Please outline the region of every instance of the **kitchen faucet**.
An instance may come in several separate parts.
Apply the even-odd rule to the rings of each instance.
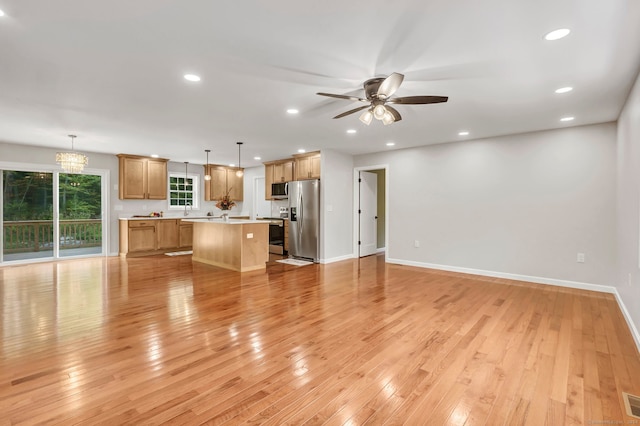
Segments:
[[[190,209],[192,212],[192,206],[189,202],[185,203],[185,205],[184,216],[188,216],[189,215],[189,211],[187,211],[187,207],[188,205]]]

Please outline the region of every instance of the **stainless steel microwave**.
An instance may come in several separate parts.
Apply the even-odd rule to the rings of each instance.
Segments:
[[[274,198],[279,198],[281,199],[288,198],[288,183],[272,183],[271,194],[273,199]]]

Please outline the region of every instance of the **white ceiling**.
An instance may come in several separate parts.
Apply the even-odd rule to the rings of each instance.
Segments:
[[[237,162],[237,141],[243,141],[242,166],[255,166],[263,161],[286,157],[301,148],[309,150],[328,148],[353,154],[616,120],[640,67],[640,2],[633,0],[401,0],[338,1],[260,0],[223,1],[201,0],[0,0],[0,8],[6,15],[0,18],[0,141],[70,149],[69,133],[77,134],[75,149],[85,152],[156,154],[175,161],[205,162],[205,149],[211,149],[210,163]],[[317,96],[318,91],[362,96],[362,82],[375,76],[385,76],[393,72],[403,73],[406,79],[395,96],[426,95],[449,95],[447,104],[419,105],[396,105],[404,120],[385,127],[376,120],[368,127],[358,121],[358,113],[334,121],[332,117],[362,104]],[[571,35],[557,42],[544,41],[544,33],[559,28],[571,28]],[[199,74],[203,81],[193,84],[182,79],[185,73]],[[553,90],[563,86],[574,86],[574,91],[559,96]],[[576,116],[572,123],[560,123],[562,116]],[[286,113],[287,107],[301,110],[297,117]],[[469,130],[470,136],[457,136],[460,130]],[[397,142],[394,148],[384,146],[389,141]],[[347,134],[346,129],[357,129],[357,134]]]

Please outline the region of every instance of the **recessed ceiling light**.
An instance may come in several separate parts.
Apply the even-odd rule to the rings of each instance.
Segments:
[[[460,136],[467,136],[469,135],[469,131],[461,131],[457,134]]]
[[[234,163],[230,163],[229,166],[230,167],[235,167],[235,164]]]
[[[151,157],[154,158],[159,158],[159,155],[157,154],[151,154]]]
[[[388,142],[387,141],[386,146],[395,146],[395,142]]]
[[[4,16],[5,14],[1,9],[0,12],[0,17]]]
[[[573,90],[573,88],[568,86],[567,87],[563,87],[556,90],[555,89],[555,93],[560,94],[569,92]]]
[[[575,117],[571,116],[567,116],[569,117],[564,117],[560,119],[561,120],[559,121],[566,122],[574,120]]]
[[[256,157],[255,155],[254,160],[261,160],[261,157],[257,156]]]
[[[298,149],[298,153],[304,153],[307,151],[304,149]]]
[[[289,114],[298,114],[300,110],[292,108],[291,109],[287,109],[286,113],[287,112]]]
[[[357,131],[354,129],[348,129],[346,132],[349,134],[355,134]]]
[[[184,77],[187,80],[193,82],[198,82],[202,79],[197,75],[191,74],[185,74]]]
[[[546,34],[544,37],[546,40],[551,41],[557,40],[565,37],[570,33],[570,29],[557,29]]]

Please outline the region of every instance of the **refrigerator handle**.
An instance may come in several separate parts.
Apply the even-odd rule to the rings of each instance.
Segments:
[[[300,217],[302,217],[302,221],[298,221],[299,233],[300,237],[301,236],[303,231],[303,223],[305,219],[304,216],[303,202],[302,191],[300,191],[299,199],[299,203]]]

